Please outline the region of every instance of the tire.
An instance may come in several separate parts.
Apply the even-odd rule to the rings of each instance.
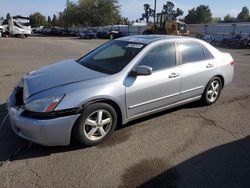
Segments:
[[[201,100],[203,104],[207,105],[211,105],[215,103],[218,99],[221,93],[222,87],[222,82],[220,78],[218,77],[213,77],[209,82],[206,87],[202,96],[202,99]]]
[[[74,129],[74,134],[79,143],[88,146],[93,146],[98,144],[102,142],[108,138],[112,133],[115,129],[117,124],[117,114],[113,107],[108,104],[104,103],[95,103],[91,105],[90,105],[85,109],[84,109],[82,114],[80,118],[78,120]]]

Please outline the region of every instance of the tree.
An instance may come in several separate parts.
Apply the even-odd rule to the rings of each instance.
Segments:
[[[169,20],[177,20],[177,17],[182,16],[184,12],[180,9],[178,7],[175,11],[174,9],[174,5],[175,7],[174,3],[170,2],[167,2],[167,4],[163,4],[163,9],[161,13],[168,16],[167,17],[167,18],[164,19]]]
[[[52,26],[56,26],[58,22],[58,21],[57,17],[54,13],[52,21]],[[59,12],[59,14],[60,14],[60,13]]]
[[[178,18],[176,17],[182,16],[184,12],[180,9],[178,7],[177,9],[173,14],[173,20],[176,20]]]
[[[185,15],[184,21],[189,24],[193,24],[197,23],[197,19],[196,21],[197,16],[197,12],[195,8],[190,9],[192,10],[188,10],[188,13],[186,17]]]
[[[196,8],[194,8],[188,11],[188,15],[184,18],[185,22],[191,24],[195,24],[208,23],[212,21],[212,14],[210,9],[209,6],[203,5],[201,5]]]
[[[120,24],[125,25],[131,25],[131,23],[127,17],[122,17],[120,23]]]
[[[197,11],[197,17],[198,23],[209,23],[212,19],[212,14],[210,9],[209,6],[201,5],[196,9]]]
[[[52,21],[50,16],[48,16],[47,21],[50,25]]]
[[[66,9],[69,9],[71,7],[72,3],[70,0],[66,0]]]
[[[212,19],[210,23],[217,24],[217,23],[221,23],[222,21],[223,20],[219,17],[216,17],[212,18]]]
[[[77,9],[79,8],[77,4],[75,4],[69,0],[67,0],[66,3],[66,7],[64,11],[64,12],[61,13],[58,19],[61,25],[69,27],[67,26],[69,26],[78,24],[80,21],[80,10]]]
[[[178,7],[175,11],[174,9],[174,5],[175,6],[173,2],[167,1],[167,3],[163,5],[162,11],[159,13],[157,13],[158,20],[157,21],[161,23],[165,23],[165,21],[170,21],[177,20],[177,17],[182,16],[184,12],[179,8]],[[142,20],[146,19],[147,24],[152,16],[153,18],[155,14],[155,11],[152,9],[151,9],[149,4],[144,4],[144,11],[146,11],[142,14],[142,18],[139,19]],[[159,19],[160,17],[160,21]]]
[[[174,7],[174,3],[172,2],[167,2],[167,4],[163,4],[163,11],[161,11],[167,14],[172,15],[174,10],[173,11]]]
[[[52,24],[52,21],[50,16],[48,16],[47,18],[46,25],[45,23],[44,27],[49,28],[51,28]]]
[[[47,24],[46,17],[39,12],[38,12],[31,14],[29,17],[31,26],[33,27],[37,27],[46,25]]]
[[[6,18],[7,20],[11,18],[10,14],[8,13],[7,12]]]
[[[236,18],[231,16],[228,14],[224,17],[223,22],[225,23],[229,23],[236,22]]]
[[[242,9],[242,10],[238,15],[237,20],[240,22],[248,22],[250,18],[249,10],[245,5]]]
[[[155,16],[154,15],[154,11],[152,8],[151,9],[149,4],[144,4],[144,11],[145,11],[142,15],[142,20],[145,19],[146,19],[146,23],[149,23],[150,16],[151,17]]]
[[[118,0],[80,0],[75,3],[74,3],[69,0],[67,0],[66,3],[66,7],[63,12],[59,12],[58,23],[59,25],[68,27],[74,25],[92,26],[109,25],[118,24],[122,22],[122,18],[120,14],[120,5],[118,4]]]
[[[96,3],[96,1],[92,4],[94,4],[93,12],[97,15],[91,17],[93,18],[91,20],[93,26],[104,25],[108,25],[119,24],[121,20],[120,10],[120,6],[117,0],[98,0]]]

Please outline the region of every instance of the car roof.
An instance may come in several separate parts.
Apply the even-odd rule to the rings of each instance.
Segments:
[[[156,41],[170,39],[179,39],[183,38],[183,39],[185,38],[186,39],[190,37],[177,36],[169,35],[135,35],[133,36],[124,37],[120,38],[119,38],[115,40],[122,41],[134,42],[136,43],[149,44]]]

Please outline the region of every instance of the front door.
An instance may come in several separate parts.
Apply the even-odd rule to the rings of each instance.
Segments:
[[[158,109],[163,108],[167,105],[174,103],[178,101],[180,97],[180,68],[176,64],[176,54],[175,45],[172,43],[165,43],[157,45],[147,52],[139,61],[138,65],[144,65],[152,67],[153,71],[152,75],[144,76],[128,76],[125,81],[126,89],[126,94],[127,114],[128,118],[139,116],[149,112],[154,111]]]

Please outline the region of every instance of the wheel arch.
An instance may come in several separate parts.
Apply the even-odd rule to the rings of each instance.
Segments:
[[[100,99],[94,99],[85,103],[81,106],[81,110],[84,111],[84,109],[85,109],[90,105],[94,104],[95,103],[105,103],[110,105],[114,108],[117,113],[118,123],[118,125],[122,124],[123,115],[120,107],[116,102],[110,99],[102,98],[98,98]]]
[[[123,116],[120,106],[114,101],[110,99],[104,98],[100,98],[98,99],[94,99],[87,102],[86,102],[79,107],[79,113],[82,113],[84,110],[85,109],[89,106],[96,103],[105,103],[110,105],[114,108],[117,113],[117,126],[121,125],[123,122]],[[77,125],[77,123],[78,123],[81,116],[75,121],[75,122],[73,126],[72,125],[71,134],[71,141],[72,139],[73,137],[74,139],[74,135],[75,129]]]
[[[220,79],[222,83],[222,90],[224,87],[225,81],[223,76],[220,74],[216,75],[212,78],[216,77],[220,78]]]
[[[114,108],[117,113],[118,126],[119,124],[120,126],[123,122],[123,118],[124,114],[122,112],[121,108],[114,100],[105,98],[99,98],[97,99],[93,99],[84,103],[79,107],[78,112],[79,113],[81,113],[89,106],[96,103],[105,103],[110,105]],[[76,120],[75,124],[76,124],[78,120]]]

